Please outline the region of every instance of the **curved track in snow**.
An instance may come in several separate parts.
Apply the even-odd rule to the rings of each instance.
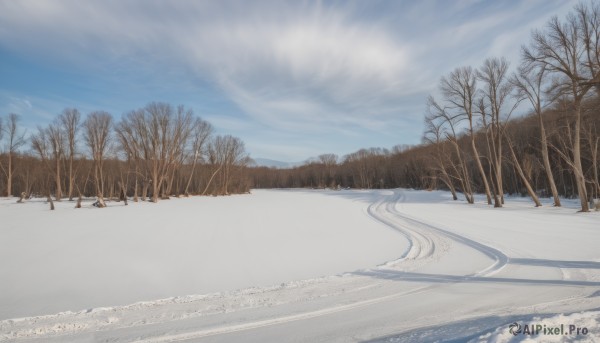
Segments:
[[[458,243],[466,246],[479,252],[493,260],[493,263],[484,269],[476,272],[472,275],[483,276],[488,276],[493,274],[502,269],[509,261],[508,256],[501,251],[468,238],[432,225],[404,214],[397,210],[396,204],[405,200],[404,194],[402,190],[394,190],[394,195],[390,197],[383,197],[378,201],[368,207],[368,211],[369,215],[390,227],[402,233],[409,241],[409,249],[401,257],[401,259],[417,260],[430,258],[435,254],[441,253],[436,250],[436,243],[444,239],[450,239]]]

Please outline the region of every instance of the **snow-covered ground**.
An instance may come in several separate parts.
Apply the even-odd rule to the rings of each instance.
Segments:
[[[565,208],[534,208],[525,199],[507,198],[505,209],[492,209],[479,200],[474,206],[450,199],[449,193],[405,190],[357,191],[255,190],[252,195],[174,199],[157,203],[111,203],[107,209],[86,208],[73,210],[73,202],[59,202],[54,212],[41,200],[16,205],[15,199],[0,198],[0,340],[52,342],[69,341],[161,342],[180,341],[340,341],[409,342],[453,340],[481,342],[548,341],[596,341],[599,336],[600,291],[600,213],[576,213],[576,203],[567,201]],[[586,333],[559,336],[510,334],[509,324],[586,327]]]

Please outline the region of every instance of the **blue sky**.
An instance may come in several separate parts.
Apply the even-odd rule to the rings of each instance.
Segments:
[[[160,1],[0,0],[0,116],[13,112],[21,115],[23,127],[32,132],[37,125],[46,125],[66,107],[76,107],[85,114],[94,110],[107,110],[118,120],[122,114],[153,101],[183,104],[214,125],[219,133],[232,134],[241,138],[251,156],[293,162],[326,153],[346,154],[364,147],[391,147],[398,144],[416,144],[420,142],[426,97],[435,94],[439,78],[456,67],[466,65],[478,67],[487,56],[507,57],[514,67],[518,63],[520,46],[528,42],[531,29],[541,28],[552,15],[564,16],[577,2],[552,0],[496,1],[459,0],[417,1]]]

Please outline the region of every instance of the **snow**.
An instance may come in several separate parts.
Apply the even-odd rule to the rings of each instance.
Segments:
[[[53,213],[42,200],[17,205],[14,199],[0,199],[0,276],[0,340],[53,342],[68,341],[164,342],[171,341],[335,341],[410,342],[433,341],[514,342],[555,339],[544,336],[514,336],[507,331],[511,322],[588,327],[588,335],[560,337],[557,341],[597,341],[600,303],[600,212],[576,213],[577,203],[566,200],[564,208],[553,208],[546,199],[543,208],[535,208],[524,199],[507,197],[504,209],[492,209],[479,198],[475,206],[451,200],[449,193],[398,189],[365,191],[299,190],[260,190],[248,195],[175,199],[154,204],[146,203],[110,203],[107,209],[86,208],[74,210],[73,203],[61,201]]]
[[[11,199],[0,202],[0,216],[3,222],[0,239],[0,275],[9,282],[0,283],[0,319],[39,315],[104,306],[126,305],[136,302],[183,295],[218,292],[337,274],[382,263],[395,257],[407,247],[407,240],[361,214],[361,204],[336,197],[329,197],[323,194],[287,191],[256,191],[252,194],[223,197],[197,197],[164,201],[157,203],[111,203],[109,208],[97,209],[86,203],[82,209],[76,209],[71,201],[56,202],[56,211],[50,211],[45,201],[38,200],[18,205]]]

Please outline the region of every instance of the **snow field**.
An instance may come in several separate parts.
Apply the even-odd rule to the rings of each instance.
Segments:
[[[135,204],[131,209],[111,203],[112,222],[104,217],[91,218],[105,210],[89,209],[77,210],[96,242],[104,243],[99,251],[80,230],[63,231],[69,247],[83,245],[87,248],[78,250],[84,258],[71,264],[81,266],[114,261],[96,281],[108,288],[115,269],[137,288],[142,279],[151,290],[139,289],[146,301],[125,300],[135,292],[125,286],[123,303],[97,289],[90,290],[89,295],[99,297],[102,305],[81,307],[73,311],[14,319],[0,320],[0,340],[52,342],[71,341],[156,342],[188,341],[201,342],[327,341],[412,342],[453,340],[480,342],[547,341],[546,337],[508,336],[508,324],[518,321],[597,326],[597,311],[600,306],[600,253],[596,246],[600,239],[600,213],[576,213],[576,204],[565,201],[565,208],[534,208],[524,199],[508,198],[504,209],[491,209],[480,199],[472,206],[450,200],[448,193],[397,189],[381,191],[329,191],[283,190],[255,191],[253,195],[218,198],[175,199],[157,204]],[[29,254],[52,261],[44,266],[63,266],[65,246],[58,249],[39,242],[20,256],[23,260]],[[52,306],[68,308],[68,299],[38,294],[45,288],[24,283],[13,294],[39,295],[37,301],[22,302],[38,310],[40,299]],[[38,233],[60,247],[61,241],[41,229],[43,222],[53,220],[43,203],[26,205],[37,213],[31,220],[37,220],[37,229],[21,229],[28,233]],[[189,292],[175,281],[205,286],[195,273],[198,265],[203,272],[220,277],[212,285],[215,291]],[[0,201],[0,212],[15,216],[22,208]],[[111,229],[120,222],[135,223],[131,236],[123,235],[123,226]],[[15,244],[29,241],[24,233],[1,229],[13,234]],[[593,341],[596,336],[576,336],[558,341]],[[17,274],[19,268],[3,259],[1,268]],[[61,274],[54,270],[39,279],[53,286],[52,275]],[[202,241],[203,254],[192,250],[192,242]],[[87,291],[85,282],[72,278],[71,283]],[[161,287],[171,292],[168,296],[156,295]],[[148,259],[152,260],[147,271],[139,267]],[[199,256],[209,259],[210,263],[191,261]],[[116,261],[130,265],[129,275]],[[215,230],[197,226],[207,221]],[[184,264],[176,273],[168,266]],[[61,202],[59,211],[73,211]],[[37,265],[28,267],[35,272],[44,273]],[[173,228],[167,236],[161,227]],[[112,239],[126,240],[113,245]],[[0,300],[15,304],[7,297]],[[23,276],[26,282],[35,276]]]
[[[362,214],[362,205],[357,202],[321,194],[289,191],[258,191],[252,194],[223,197],[198,197],[174,199],[157,203],[112,203],[105,209],[92,208],[89,201],[82,209],[74,209],[74,203],[66,201],[56,202],[56,210],[51,212],[43,200],[33,200],[25,204],[15,204],[14,198],[0,200],[0,262],[0,273],[4,281],[0,285],[0,319],[42,315],[100,307],[130,304],[136,302],[193,294],[203,294],[338,274],[372,266],[398,257],[406,247],[406,240]]]

